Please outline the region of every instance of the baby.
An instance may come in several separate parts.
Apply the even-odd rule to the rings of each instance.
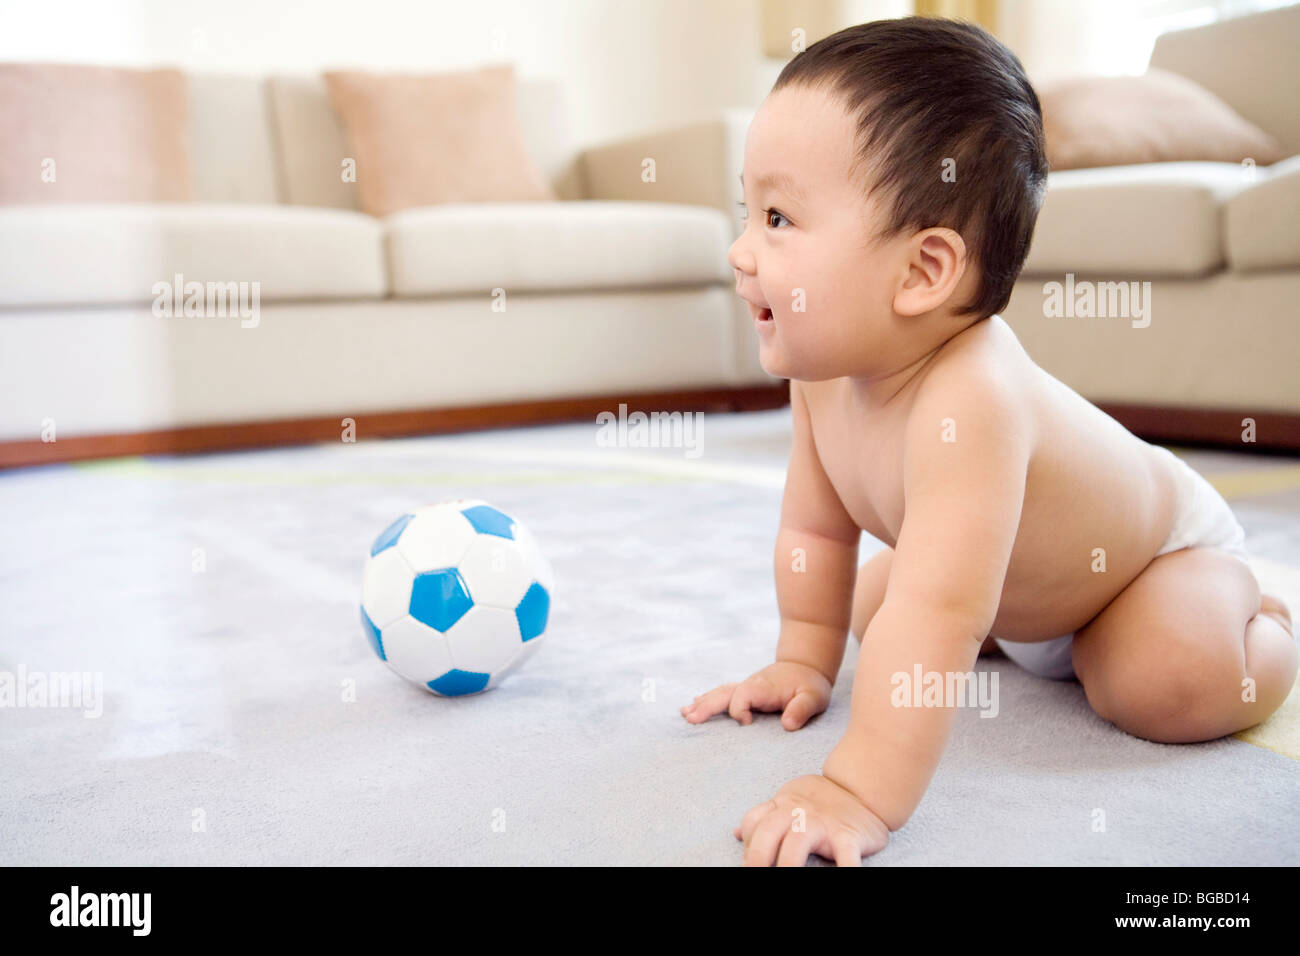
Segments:
[[[848,729],[817,775],[799,777],[747,813],[736,831],[749,865],[802,865],[811,852],[849,866],[880,850],[914,812],[938,764],[954,717],[955,706],[905,706],[892,674],[965,675],[992,644],[1034,674],[1079,680],[1095,713],[1131,734],[1162,743],[1211,740],[1257,724],[1282,705],[1297,675],[1297,652],[1286,605],[1260,591],[1242,544],[1244,533],[1221,496],[1174,454],[1142,441],[1033,363],[1001,317],[1028,250],[1047,175],[1039,102],[1016,56],[978,27],[950,21],[910,18],[855,25],[813,45],[788,63],[751,123],[741,180],[750,215],[728,258],[756,323],[764,370],[789,379],[794,432],[774,560],[781,624],[775,662],[743,681],[714,688],[681,710],[692,724],[724,712],[746,725],[755,711],[782,711],[782,726],[793,731],[827,707],[849,631],[860,641]],[[857,569],[861,530],[889,545]]]

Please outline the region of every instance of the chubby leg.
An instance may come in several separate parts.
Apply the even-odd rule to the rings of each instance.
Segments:
[[[1298,656],[1288,611],[1282,601],[1262,593],[1250,568],[1234,556],[1214,549],[1191,548],[1159,556],[1089,623],[1076,632],[1073,647],[1073,666],[1095,713],[1133,735],[1164,743],[1207,741],[1224,736],[1262,722],[1284,702],[1296,679]]]
[[[851,620],[851,633],[860,642],[867,626],[883,602],[894,552],[888,547],[869,558],[860,566],[855,587]],[[1001,653],[993,638],[987,637],[979,654]]]

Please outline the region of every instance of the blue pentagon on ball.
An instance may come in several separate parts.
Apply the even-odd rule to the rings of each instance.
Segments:
[[[496,509],[485,505],[479,505],[461,510],[462,514],[480,534],[488,534],[514,540],[514,529],[515,523],[513,519]]]
[[[412,585],[409,612],[414,619],[444,633],[474,605],[459,571],[455,567],[416,574]]]
[[[486,688],[490,678],[490,674],[464,671],[453,669],[440,677],[427,683],[429,689],[443,696],[461,696],[480,692]]]
[[[549,594],[539,583],[533,582],[516,608],[515,613],[519,626],[522,640],[526,642],[534,639],[544,632],[547,621],[550,601]]]
[[[370,553],[372,557],[384,550],[395,545],[399,536],[414,516],[410,514],[404,514],[382,531],[372,544]]]

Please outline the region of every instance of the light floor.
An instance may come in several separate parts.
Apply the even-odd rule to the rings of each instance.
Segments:
[[[719,682],[739,679],[771,660],[778,623],[770,568],[790,429],[789,410],[705,417],[703,455],[687,459],[680,450],[597,448],[592,424],[183,458],[137,459],[1,473],[0,671],[103,672],[103,716],[89,719],[76,709],[0,708],[0,864],[738,864],[742,853],[731,831],[745,812],[793,776],[815,772],[844,729],[855,649],[852,641],[830,711],[796,734],[766,716],[745,728],[721,717],[697,728],[682,721],[678,706]],[[1300,862],[1300,694],[1257,732],[1196,746],[1157,745],[1128,736],[1092,715],[1078,685],[1034,679],[1000,657],[979,664],[1000,674],[999,716],[959,710],[949,748],[921,807],[872,864],[1294,864]],[[370,541],[391,519],[417,505],[453,497],[482,497],[522,519],[542,542],[558,574],[549,643],[502,687],[468,699],[439,699],[401,681],[371,655],[358,620],[359,575]],[[1244,524],[1258,573],[1300,612],[1300,460],[1176,449],[1222,489]],[[206,570],[193,571],[194,548],[204,549]]]

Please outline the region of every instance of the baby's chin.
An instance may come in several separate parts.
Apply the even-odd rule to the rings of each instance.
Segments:
[[[764,342],[759,345],[758,359],[760,366],[768,375],[778,378],[797,378],[798,376],[792,375],[782,354],[772,344]]]
[[[843,368],[844,362],[836,357],[807,355],[792,355],[773,340],[770,339],[759,344],[759,364],[767,374],[774,377],[809,382],[821,381],[842,377],[849,373]]]

